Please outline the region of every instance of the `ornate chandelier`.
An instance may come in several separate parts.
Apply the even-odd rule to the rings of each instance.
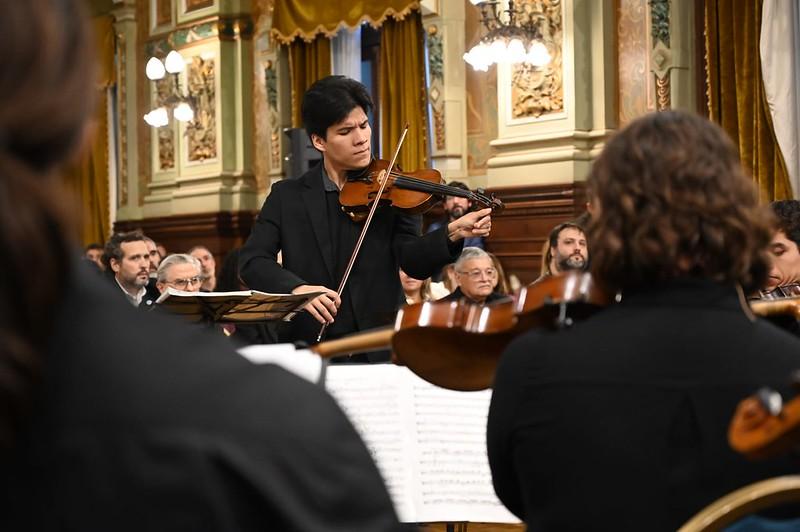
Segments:
[[[185,69],[185,61],[178,51],[171,50],[163,62],[155,57],[151,57],[146,65],[146,76],[153,82],[163,79],[167,73],[172,74],[173,78],[172,90],[161,106],[145,114],[143,118],[147,124],[153,127],[163,127],[169,123],[169,110],[173,111],[172,116],[177,120],[183,122],[191,122],[194,117],[194,100],[192,96],[182,92],[178,74]]]
[[[536,67],[542,67],[548,64],[552,58],[542,40],[542,36],[534,17],[523,17],[523,11],[516,9],[514,0],[508,0],[508,8],[503,11],[501,1],[469,0],[481,10],[481,22],[487,32],[480,42],[463,55],[463,59],[477,71],[486,71],[493,63],[528,63]]]

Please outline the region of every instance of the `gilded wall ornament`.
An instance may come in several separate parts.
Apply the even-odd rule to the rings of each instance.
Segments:
[[[268,106],[270,130],[270,168],[279,168],[281,163],[280,156],[281,145],[280,144],[280,124],[278,108],[278,99],[277,74],[273,60],[267,60],[264,71],[265,81],[266,97]]]
[[[426,30],[426,42],[428,50],[428,76],[429,80],[428,97],[433,119],[433,134],[436,150],[444,150],[446,145],[445,140],[445,118],[443,93],[444,87],[443,46],[442,36],[436,25],[432,24]]]
[[[193,162],[217,158],[216,124],[215,77],[215,63],[213,58],[203,59],[200,55],[192,56],[192,63],[187,72],[187,82],[189,93],[195,98],[195,110],[194,119],[186,125],[186,132],[188,151],[188,160]]]
[[[175,140],[174,129],[171,127],[161,127],[156,129],[158,142],[158,159],[159,157],[158,170],[163,171],[170,170],[175,168]],[[154,107],[158,107],[162,106],[174,91],[174,82],[172,76],[167,76],[156,82],[156,103]]]
[[[563,8],[561,0],[524,0],[518,4],[522,11],[522,19],[533,19],[540,31],[544,43],[551,57],[551,62],[543,68],[538,68],[526,63],[511,65],[511,110],[513,118],[541,117],[546,114],[563,111],[563,59],[562,55],[563,39]]]

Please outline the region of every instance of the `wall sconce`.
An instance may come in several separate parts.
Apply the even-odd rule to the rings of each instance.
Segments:
[[[477,71],[486,71],[493,63],[528,63],[536,67],[542,67],[548,64],[552,58],[542,40],[542,36],[536,23],[534,17],[528,17],[523,21],[523,11],[516,9],[514,0],[508,0],[508,9],[502,10],[500,1],[469,0],[481,10],[481,22],[487,32],[480,42],[463,55],[463,59]]]
[[[154,82],[163,79],[168,72],[173,78],[172,91],[163,102],[162,106],[150,111],[143,117],[146,123],[153,127],[159,127],[166,126],[169,122],[169,111],[172,110],[172,115],[177,121],[188,122],[194,120],[194,109],[195,105],[194,98],[189,94],[184,94],[181,88],[179,75],[185,68],[185,61],[178,51],[173,50],[168,54],[163,62],[155,57],[151,57],[146,65],[146,77]]]

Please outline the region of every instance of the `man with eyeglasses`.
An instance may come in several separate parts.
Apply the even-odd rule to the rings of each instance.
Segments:
[[[203,281],[201,273],[201,265],[199,260],[192,256],[187,254],[174,254],[169,256],[161,262],[157,271],[157,280],[156,285],[160,293],[164,293],[169,287],[179,290],[189,292],[199,292]]]
[[[456,262],[454,267],[458,288],[450,294],[441,300],[446,301],[458,301],[464,299],[470,302],[482,305],[509,297],[493,290],[498,273],[490,256],[482,249],[475,247],[465,247]]]

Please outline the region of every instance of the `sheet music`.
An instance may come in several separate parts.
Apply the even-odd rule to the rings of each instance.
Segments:
[[[491,391],[459,392],[439,388],[419,378],[406,368],[390,365],[331,365],[328,369],[326,386],[351,419],[373,455],[386,482],[400,518],[404,522],[463,521],[497,523],[519,523],[518,519],[505,509],[494,494],[486,451],[485,433]]]
[[[308,381],[317,384],[320,375],[322,360],[318,355],[307,349],[297,349],[294,344],[284,343],[285,344],[251,345],[238,349],[239,354],[254,363],[272,363],[278,365],[300,377]]]

